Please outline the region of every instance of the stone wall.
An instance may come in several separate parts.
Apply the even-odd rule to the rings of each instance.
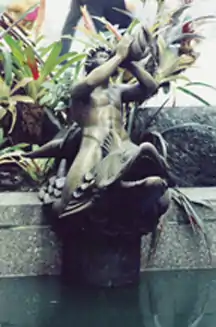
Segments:
[[[45,224],[45,220],[42,214],[42,209],[36,193],[8,193],[0,193],[0,277],[5,276],[23,276],[46,275],[57,275],[60,273],[61,261],[61,247],[51,227]],[[143,237],[141,270],[156,269],[174,269],[203,268],[216,267],[216,230],[215,215],[214,211],[197,207],[203,219],[211,241],[212,243],[210,251],[212,255],[212,263],[209,259],[209,250],[203,237],[198,235],[194,235],[190,226],[186,225],[176,207],[172,206],[165,218],[164,228],[159,241],[158,248],[150,263],[146,264],[146,255],[148,252],[149,241],[150,237]],[[193,198],[197,200],[211,200],[214,205],[216,192],[216,188],[202,188],[200,189],[182,189],[186,192]]]
[[[45,225],[42,213],[42,209],[36,193],[20,193],[16,192],[12,193],[0,193],[0,276],[22,276],[59,274],[60,270],[60,248],[57,240],[49,225]]]

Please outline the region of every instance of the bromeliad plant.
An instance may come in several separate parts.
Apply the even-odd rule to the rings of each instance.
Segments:
[[[164,5],[164,1],[158,1],[158,9],[154,24],[148,28],[149,42],[148,47],[151,48],[157,47],[157,55],[153,58],[154,54],[149,48],[149,61],[157,61],[157,67],[154,73],[155,78],[159,82],[165,93],[169,92],[171,97],[175,97],[176,91],[183,92],[190,96],[194,97],[200,101],[205,105],[210,105],[207,101],[195,93],[191,91],[191,86],[194,85],[183,73],[189,68],[196,63],[199,54],[195,52],[196,45],[203,41],[204,37],[199,31],[203,24],[216,20],[216,16],[212,15],[189,18],[184,15],[190,7],[190,5],[181,6],[172,12],[165,10]],[[136,33],[140,24],[145,26],[145,22],[134,18],[131,24],[125,31],[119,30],[117,26],[112,26],[105,18],[97,17],[92,17],[102,22],[108,31],[104,33],[97,33],[92,26],[92,19],[84,6],[82,9],[85,24],[81,31],[85,33],[88,39],[85,43],[85,51],[93,46],[103,45],[115,50],[116,43],[120,40],[123,32]],[[125,77],[126,71],[119,70],[119,83]],[[200,86],[207,87],[213,87],[210,85],[198,82]],[[121,11],[122,13],[131,16],[128,12]],[[179,85],[180,81],[184,85]],[[84,40],[79,41],[83,43]],[[132,79],[130,82],[133,83]]]
[[[4,24],[0,24],[2,28],[0,33],[1,37],[0,42],[0,121],[2,136],[0,147],[2,149],[5,145],[9,146],[4,156],[0,149],[0,166],[8,167],[9,163],[12,165],[16,164],[30,175],[32,179],[39,181],[43,180],[42,175],[46,176],[46,170],[40,170],[39,174],[35,173],[33,168],[40,164],[22,157],[23,148],[20,142],[24,142],[32,144],[44,142],[40,138],[40,134],[43,123],[43,114],[45,105],[40,102],[41,97],[45,96],[50,93],[46,86],[49,84],[55,88],[59,79],[67,68],[78,61],[82,60],[86,56],[82,54],[72,53],[60,57],[61,47],[61,42],[55,42],[47,47],[38,49],[28,39],[19,27],[14,23],[7,26],[4,20]],[[32,141],[31,135],[26,134],[26,126],[32,129],[32,133],[37,132]],[[18,155],[14,157],[14,144],[16,150],[20,149]],[[39,160],[41,166],[46,165],[46,160]],[[13,152],[13,156],[10,155],[10,150]],[[67,61],[65,65],[61,64],[65,61]]]
[[[0,58],[1,70],[0,75],[5,83],[13,88],[17,83],[22,85],[18,93],[16,88],[16,95],[22,95],[23,102],[27,103],[27,98],[24,101],[24,96],[28,97],[28,110],[30,115],[33,117],[36,111],[43,112],[43,108],[46,104],[45,98],[49,99],[49,94],[52,94],[52,100],[56,98],[56,102],[58,103],[58,97],[54,96],[56,85],[60,85],[58,81],[67,69],[69,67],[74,64],[78,63],[86,56],[83,54],[79,54],[75,52],[60,56],[61,48],[61,42],[55,42],[45,48],[37,48],[34,44],[29,42],[23,34],[21,39],[19,39],[19,33],[13,32],[11,36],[11,24],[1,33],[2,39],[0,42]],[[16,120],[17,115],[16,111],[18,110],[16,104],[13,109],[13,121]],[[22,114],[22,106],[20,106],[20,111]],[[39,124],[42,122],[38,121],[35,123]],[[22,82],[28,80],[28,83]],[[51,87],[53,91],[50,93]],[[8,106],[9,111],[11,112],[10,108]],[[40,103],[41,97],[43,99]],[[14,36],[15,33],[16,39]]]
[[[86,56],[75,53],[75,52],[60,56],[61,48],[61,42],[55,42],[45,50],[44,47],[41,51],[40,61],[36,56],[34,49],[30,46],[24,47],[22,42],[18,42],[14,40],[11,36],[7,35],[4,38],[4,40],[10,49],[10,57],[11,67],[8,67],[17,79],[20,80],[27,77],[32,77],[32,80],[26,92],[30,96],[34,99],[35,103],[39,99],[44,82],[52,78],[54,84],[58,79],[64,72],[68,68],[79,60],[83,59]],[[62,66],[60,65],[67,60],[67,64]],[[40,53],[40,48],[38,52]]]
[[[157,16],[154,25],[149,28],[149,41],[148,48],[149,55],[148,66],[153,62],[157,65],[154,74],[155,78],[158,82],[165,93],[169,92],[169,98],[173,98],[173,104],[175,104],[175,97],[177,90],[194,97],[206,105],[210,105],[207,101],[192,91],[190,86],[197,85],[204,87],[213,87],[210,85],[199,82],[192,82],[182,73],[188,68],[192,66],[196,61],[198,55],[194,50],[194,44],[201,41],[204,37],[194,31],[199,22],[199,26],[209,20],[215,19],[215,16],[208,16],[183,20],[182,17],[184,13],[189,7],[188,5],[180,7],[175,11],[171,13],[164,12],[163,4],[159,4]],[[63,59],[67,62],[58,72],[54,72],[52,80],[45,83],[43,91],[40,95],[40,104],[49,107],[58,111],[65,110],[68,106],[69,102],[69,81],[75,83],[80,74],[85,56],[85,54],[72,53],[72,58],[67,58],[67,54]],[[84,28],[80,29],[86,34],[87,38],[85,41],[76,39],[85,45],[84,53],[93,47],[103,45],[113,50],[120,39],[123,31],[112,25],[106,19],[98,17],[93,18],[101,21],[105,26],[107,30],[105,33],[101,32],[97,33],[92,23],[92,19],[89,14],[85,6],[81,8],[84,20]],[[127,75],[126,69],[119,69],[119,73],[115,82],[121,83],[124,78],[130,83],[136,82]],[[137,29],[142,22],[135,18],[126,31],[129,33],[136,33]],[[151,48],[156,48],[157,55],[155,58]],[[70,75],[70,68],[73,64],[73,75]],[[184,83],[184,85],[179,85],[179,81]],[[69,68],[65,75],[63,72]],[[129,14],[124,11],[123,14]],[[46,55],[47,49],[45,50]],[[142,51],[142,49],[137,50]]]
[[[32,186],[37,187],[42,184],[45,180],[51,169],[54,163],[54,159],[26,159],[23,155],[28,148],[29,150],[29,144],[21,143],[20,144],[3,149],[0,152],[0,174],[1,178],[0,185],[0,189],[4,189],[6,186],[13,190],[18,186],[21,187],[23,182],[22,177],[20,180],[20,173],[24,178],[24,179],[28,180]],[[4,177],[7,177],[7,184],[5,185]],[[36,145],[32,148],[37,149]],[[16,180],[19,184],[17,185]],[[6,173],[9,171],[9,174]]]

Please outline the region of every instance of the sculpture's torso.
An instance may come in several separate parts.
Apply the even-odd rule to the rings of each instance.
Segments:
[[[118,87],[114,86],[108,86],[107,88],[97,87],[88,98],[79,100],[77,101],[73,101],[73,105],[71,109],[71,116],[72,120],[78,122],[79,125],[85,129],[86,128],[95,126],[96,127],[110,128],[115,129],[119,132],[122,130],[123,133],[124,129],[122,123],[122,113],[121,94]]]
[[[101,87],[96,88],[91,94],[89,98],[82,101],[80,99],[73,101],[73,106],[71,112],[71,118],[77,122],[83,129],[83,136],[79,152],[68,173],[65,185],[62,194],[62,201],[64,201],[64,207],[70,199],[72,193],[82,182],[83,176],[88,172],[92,170],[94,166],[102,160],[102,147],[106,139],[110,133],[115,136],[114,146],[120,147],[123,141],[129,139],[123,125],[121,97],[121,93],[118,87],[113,86],[109,86],[105,88]]]

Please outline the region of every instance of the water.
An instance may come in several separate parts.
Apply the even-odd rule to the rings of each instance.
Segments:
[[[75,291],[66,286],[63,286],[57,277],[41,277],[31,278],[1,279],[0,284],[0,327],[96,327],[192,327],[216,327],[216,271],[211,271],[177,272],[158,272],[142,274],[140,285],[136,287],[115,290]]]

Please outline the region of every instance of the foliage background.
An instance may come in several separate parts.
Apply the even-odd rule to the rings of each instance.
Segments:
[[[196,64],[197,68],[192,68],[187,71],[187,76],[193,80],[198,80],[216,86],[216,79],[212,73],[212,69],[215,65],[214,58],[216,51],[216,24],[212,24],[210,27],[206,25],[206,32],[209,38],[203,43],[202,48],[201,55]],[[59,1],[47,0],[47,15],[44,30],[46,38],[46,42],[49,43],[59,38],[64,19],[67,13],[67,10],[71,0],[63,0]],[[194,4],[190,12],[194,16],[206,14],[216,14],[216,0],[194,0]],[[216,105],[215,91],[205,88],[193,87],[193,90],[197,92],[210,102],[211,105]],[[193,98],[179,93],[177,96],[177,105],[181,106],[202,105]],[[164,101],[164,96],[160,93],[156,98],[149,100],[149,105],[158,106]],[[166,0],[168,7],[176,8],[177,3],[181,1],[177,0]],[[75,50],[82,49],[82,45],[76,41],[73,44],[72,49]],[[148,0],[152,4],[149,6],[151,14],[154,14],[155,0]],[[85,37],[79,30],[76,36],[84,38]],[[150,16],[142,12],[143,17]],[[166,106],[170,106],[169,102]]]

